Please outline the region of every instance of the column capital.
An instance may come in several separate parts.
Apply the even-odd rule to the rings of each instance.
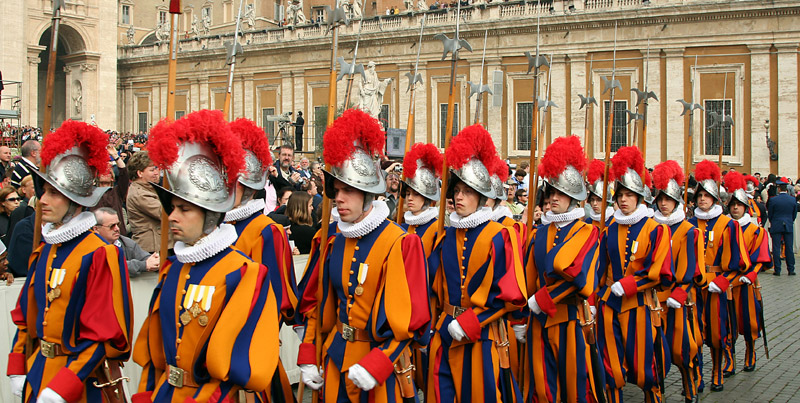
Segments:
[[[667,48],[663,49],[664,52],[667,57],[681,57],[683,56],[685,52],[685,48]]]
[[[796,42],[792,42],[788,43],[778,43],[774,44],[779,54],[780,53],[786,53],[797,52],[798,48],[798,43]]]
[[[28,56],[27,60],[30,65],[37,65],[41,63],[41,58],[37,56]]]
[[[772,45],[770,44],[750,44],[746,45],[748,49],[751,53],[761,53],[768,52]]]
[[[587,59],[586,54],[585,52],[582,52],[578,53],[567,53],[566,55],[569,59],[571,63],[582,63],[586,61]]]

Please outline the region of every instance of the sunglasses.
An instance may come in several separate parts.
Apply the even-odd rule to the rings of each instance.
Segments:
[[[112,223],[114,224],[102,225],[96,225],[99,227],[104,227],[110,229],[112,229],[116,227],[118,228],[119,227],[119,223]]]
[[[4,201],[9,202],[15,202],[20,201],[23,199],[19,197],[10,197],[12,198],[8,198]]]

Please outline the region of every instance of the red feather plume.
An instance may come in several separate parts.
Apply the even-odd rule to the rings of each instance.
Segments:
[[[666,189],[667,185],[672,178],[680,185],[684,184],[685,176],[681,167],[675,160],[668,160],[655,166],[652,174],[656,189]]]
[[[644,180],[644,185],[649,188],[652,188],[652,176],[648,169],[645,169],[644,171],[643,182]]]
[[[501,182],[505,183],[508,179],[509,175],[509,167],[505,160],[501,159],[498,155],[492,167],[491,173],[497,175]]]
[[[644,166],[644,161],[640,150],[635,146],[628,146],[626,147],[621,147],[611,160],[612,165],[610,171],[614,178],[621,178],[626,173],[629,168],[632,169],[644,179],[643,173],[645,169]]]
[[[46,137],[42,145],[41,156],[43,166],[47,166],[56,156],[69,150],[76,146],[85,149],[88,153],[87,164],[96,170],[97,175],[107,174],[109,171],[109,155],[106,147],[109,143],[109,136],[97,127],[81,122],[70,120],[66,120],[56,131]]]
[[[244,118],[239,118],[229,124],[231,131],[240,138],[244,149],[252,151],[256,157],[261,163],[264,168],[272,164],[272,154],[270,151],[268,140],[265,132],[260,128],[251,120]]]
[[[746,182],[745,178],[741,173],[734,171],[729,171],[724,177],[724,184],[726,189],[728,193],[732,193],[736,190],[741,189],[746,190]]]
[[[448,165],[454,169],[459,169],[471,159],[474,157],[481,161],[490,173],[493,172],[496,156],[496,149],[490,134],[484,127],[479,124],[475,124],[467,127],[460,131],[452,140],[449,146],[445,152],[445,155]]]
[[[443,155],[435,145],[427,143],[416,143],[411,148],[404,158],[403,165],[404,174],[406,178],[412,178],[415,176],[417,168],[417,160],[422,160],[422,164],[432,169],[436,176],[440,179],[443,165]]]
[[[698,163],[695,169],[694,173],[695,179],[699,182],[707,179],[711,179],[716,182],[719,182],[721,177],[721,173],[718,165],[707,159]]]
[[[594,159],[589,164],[586,176],[588,183],[593,184],[599,180],[603,180],[605,169],[605,164],[602,160]]]
[[[578,137],[573,135],[556,138],[546,149],[541,161],[541,166],[539,176],[545,178],[554,178],[561,174],[570,165],[580,172],[582,172],[586,169],[587,161],[585,157],[583,148]]]
[[[326,163],[335,166],[339,166],[351,157],[356,150],[356,143],[372,157],[382,156],[385,145],[385,134],[377,120],[359,109],[348,109],[326,130],[323,140],[323,156]]]
[[[244,168],[244,152],[241,141],[238,136],[234,135],[224,118],[222,112],[217,110],[200,110],[189,114],[176,121],[162,119],[152,129],[148,144],[149,157],[156,165],[163,169],[167,169],[178,159],[179,146],[183,143],[208,143],[215,154],[219,156],[226,171],[228,187],[232,185],[237,181],[239,172]]]
[[[753,183],[755,187],[759,185],[759,181],[755,176],[749,175],[745,175],[745,181],[748,182]]]

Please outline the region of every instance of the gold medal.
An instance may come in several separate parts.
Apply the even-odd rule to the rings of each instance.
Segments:
[[[190,307],[189,311],[194,318],[195,318],[202,313],[202,309],[200,308],[199,304],[195,303]]]
[[[207,326],[208,324],[209,319],[207,315],[204,313],[198,317],[198,324],[203,327]]]
[[[190,323],[192,319],[192,315],[187,311],[183,311],[185,312],[180,315],[180,320],[183,325],[185,326],[189,323]]]
[[[355,289],[355,293],[357,296],[361,296],[363,293],[363,287],[360,285],[358,285]]]
[[[47,295],[49,301],[52,302],[61,296],[61,292],[60,288],[53,288]]]

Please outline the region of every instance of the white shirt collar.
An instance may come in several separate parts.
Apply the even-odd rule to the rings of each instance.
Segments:
[[[249,201],[245,204],[231,210],[226,213],[224,220],[226,222],[238,221],[249,217],[265,208],[266,204],[264,199],[254,199]]]
[[[614,217],[616,222],[621,225],[633,225],[637,223],[641,220],[647,217],[647,212],[648,208],[643,204],[639,204],[634,212],[629,215],[625,215],[621,210],[615,210]]]
[[[589,216],[592,220],[596,222],[600,222],[601,218],[601,214],[599,213],[594,213],[594,210],[590,209],[589,212]],[[613,216],[614,212],[614,211],[613,207],[609,206],[607,206],[605,215],[606,219]]]
[[[685,215],[684,208],[683,204],[678,204],[673,212],[668,216],[664,216],[660,211],[656,210],[653,217],[656,222],[670,226],[679,223],[685,219]]]
[[[545,214],[549,223],[556,224],[559,228],[563,227],[576,220],[585,217],[585,213],[582,207],[575,207],[571,210],[560,214],[556,214],[551,211],[547,211]]]
[[[718,204],[714,204],[714,206],[707,212],[705,212],[699,208],[695,208],[694,215],[699,219],[706,220],[710,220],[715,218],[721,215],[723,211],[722,207]]]
[[[196,263],[205,260],[214,256],[233,244],[237,240],[238,236],[234,226],[230,224],[222,224],[208,235],[202,238],[196,243],[190,246],[181,241],[175,242],[174,247],[175,254],[179,262],[184,263]]]
[[[65,223],[58,228],[54,228],[52,223],[45,224],[42,228],[42,236],[46,243],[51,244],[58,244],[66,242],[82,234],[90,229],[97,224],[94,214],[90,212],[82,212]]]
[[[417,226],[426,224],[431,221],[437,218],[439,212],[438,208],[432,207],[428,207],[419,214],[420,215],[415,215],[409,211],[404,211],[404,222],[410,225]]]
[[[450,223],[453,228],[464,229],[474,228],[486,222],[491,220],[492,214],[492,209],[485,206],[473,213],[465,217],[462,217],[456,212],[451,213],[450,218]]]
[[[382,224],[389,214],[389,209],[385,201],[372,201],[372,209],[362,220],[357,223],[351,223],[340,221],[339,220],[338,227],[343,236],[347,238],[356,238],[365,236]]]

